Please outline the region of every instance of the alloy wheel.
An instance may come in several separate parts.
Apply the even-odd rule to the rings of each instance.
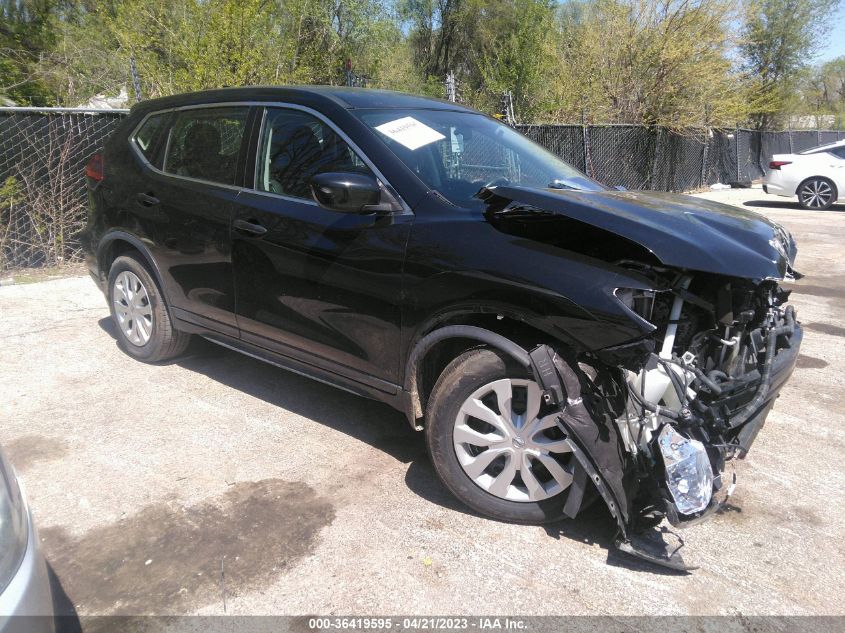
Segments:
[[[552,411],[541,416],[542,403],[540,389],[534,381],[515,379],[499,379],[479,388],[465,400],[456,417],[453,433],[453,445],[461,467],[474,483],[489,493],[502,499],[519,502],[537,502],[556,496],[568,488],[572,480],[571,451],[556,422],[556,413]]]
[[[805,207],[812,208],[826,208],[830,204],[833,194],[832,188],[827,181],[820,179],[812,179],[804,184],[799,192],[800,200]]]
[[[132,344],[139,347],[145,345],[151,337],[153,325],[153,315],[148,292],[138,276],[131,271],[125,270],[115,278],[113,290],[113,303],[118,324],[125,338]]]

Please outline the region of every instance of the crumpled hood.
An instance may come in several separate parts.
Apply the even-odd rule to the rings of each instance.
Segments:
[[[797,250],[794,239],[784,228],[759,214],[735,207],[687,195],[658,192],[632,191],[609,191],[543,190],[498,185],[482,192],[481,197],[489,203],[506,200],[521,206],[524,212],[526,205],[539,211],[564,216],[613,233],[636,243],[652,252],[664,265],[750,279],[783,279],[791,269]]]

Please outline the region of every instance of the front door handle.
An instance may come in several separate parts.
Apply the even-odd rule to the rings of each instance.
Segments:
[[[159,204],[160,200],[154,196],[150,194],[146,193],[139,193],[135,196],[137,201],[141,206],[148,207],[154,206]]]
[[[237,219],[233,221],[233,226],[236,230],[252,234],[259,237],[265,235],[267,232],[267,228],[256,222],[252,222],[241,219]]]

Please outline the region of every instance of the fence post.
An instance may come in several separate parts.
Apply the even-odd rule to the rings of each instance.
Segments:
[[[735,132],[734,137],[735,141],[734,146],[735,144],[736,170],[736,180],[738,184],[741,180],[740,156],[739,151],[739,129],[738,124],[735,127]]]
[[[787,130],[789,146],[789,152],[790,154],[794,153],[794,149],[792,133],[791,126],[791,120],[788,119],[788,130]]]
[[[140,102],[142,99],[141,86],[138,72],[135,57],[131,56],[129,60],[130,64],[130,71],[136,102]]]
[[[663,136],[664,130],[662,127],[658,127],[655,135],[654,148],[652,154],[652,160],[649,181],[650,179],[650,190],[659,190],[657,184],[657,170],[662,158],[660,152],[662,145],[661,141]]]
[[[584,159],[585,171],[588,177],[593,178],[595,177],[592,166],[591,159],[591,149],[590,130],[590,126],[582,123],[583,135],[583,143]]]
[[[450,69],[447,73],[445,83],[446,95],[446,99],[451,102],[456,102],[456,89],[454,72]]]
[[[704,133],[704,138],[702,159],[702,163],[700,183],[700,187],[704,187],[707,183],[707,175],[708,151],[710,128],[705,126]]]

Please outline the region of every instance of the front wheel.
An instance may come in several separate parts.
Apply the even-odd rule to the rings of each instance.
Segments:
[[[520,368],[515,367],[496,351],[477,349],[462,354],[445,369],[434,388],[426,410],[426,439],[430,455],[438,475],[449,490],[464,503],[478,512],[496,519],[518,523],[544,523],[560,519],[573,477],[575,462],[563,435],[556,423],[556,410],[542,403],[540,387]]]
[[[813,210],[824,210],[829,208],[837,199],[837,194],[835,186],[830,180],[820,177],[813,177],[803,182],[799,187],[797,192],[800,204],[803,208]]]

